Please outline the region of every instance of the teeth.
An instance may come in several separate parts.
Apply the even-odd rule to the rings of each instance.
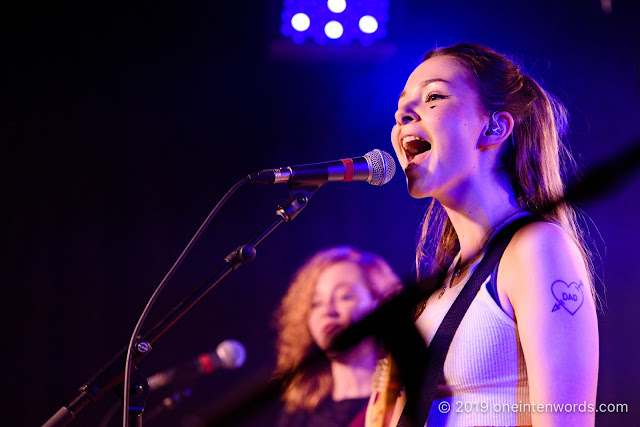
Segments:
[[[421,138],[414,135],[409,135],[402,138],[401,142],[404,149],[407,154],[411,157],[415,156],[423,152],[429,151],[431,148],[431,143]]]
[[[414,135],[409,135],[402,138],[402,143],[404,144],[412,141],[419,140],[424,141],[423,139],[418,137]]]

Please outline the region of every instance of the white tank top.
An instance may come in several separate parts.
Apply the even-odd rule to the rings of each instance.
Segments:
[[[490,276],[484,282],[461,322],[453,339],[443,367],[443,374],[438,383],[435,397],[427,421],[427,426],[512,426],[531,425],[531,416],[527,409],[529,402],[529,392],[526,368],[516,323],[497,304],[487,289],[490,281]],[[446,290],[439,300],[439,289],[428,300],[424,310],[415,323],[428,346],[442,320],[480,261],[479,259],[469,268],[459,284]],[[444,283],[449,283],[456,261],[455,259]]]

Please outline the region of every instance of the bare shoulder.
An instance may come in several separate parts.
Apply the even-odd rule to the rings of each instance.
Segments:
[[[582,253],[577,243],[567,232],[558,225],[547,222],[535,222],[525,226],[516,233],[506,250],[503,259],[506,264],[512,266],[520,272],[526,272],[534,270],[539,274],[547,273],[568,274],[578,274],[586,279],[587,271]]]
[[[514,255],[521,254],[523,252],[532,253],[530,252],[538,253],[543,256],[556,251],[576,251],[579,255],[580,251],[576,243],[567,232],[558,225],[548,222],[533,222],[521,228],[514,236],[509,246]]]
[[[591,299],[591,289],[587,267],[579,246],[567,232],[559,226],[548,222],[535,222],[525,226],[516,233],[506,250],[501,261],[498,282],[501,288],[502,297],[506,299],[507,304],[513,311],[511,315],[517,315],[518,309],[529,308],[537,302],[546,306],[562,303],[563,294],[582,300]],[[566,301],[567,307],[573,303]]]

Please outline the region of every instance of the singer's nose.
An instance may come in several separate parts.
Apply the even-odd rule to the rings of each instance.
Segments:
[[[395,119],[398,125],[405,125],[413,121],[419,120],[418,119],[418,115],[414,112],[409,110],[399,109],[395,114]]]

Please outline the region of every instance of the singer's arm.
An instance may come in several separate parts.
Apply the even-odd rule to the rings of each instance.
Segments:
[[[497,279],[499,296],[502,307],[516,322],[526,364],[529,384],[532,421],[534,426],[585,426],[594,424],[595,413],[587,411],[589,403],[595,406],[598,369],[598,332],[595,303],[591,293],[589,277],[581,252],[566,232],[556,225],[543,222],[536,222],[525,227],[516,234],[501,260]],[[538,411],[539,404],[545,405],[543,411]]]

